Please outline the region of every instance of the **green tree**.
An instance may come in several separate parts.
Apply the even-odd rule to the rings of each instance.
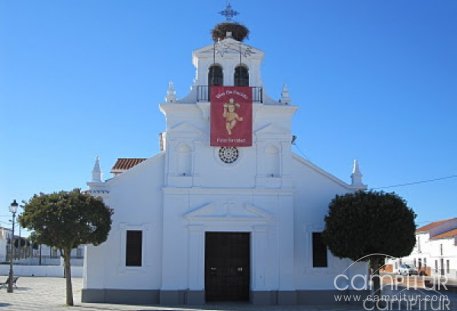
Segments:
[[[71,277],[71,267],[70,260],[71,250],[82,244],[90,244],[97,245],[103,243],[107,238],[111,227],[113,211],[105,205],[101,199],[82,192],[77,188],[72,191],[64,191],[47,194],[34,195],[24,206],[24,212],[19,216],[19,221],[22,226],[32,231],[33,237],[33,241],[40,244],[45,244],[59,249],[60,253],[64,260],[64,268],[66,280],[66,305],[73,305],[73,299]]]
[[[416,216],[412,209],[408,207],[406,201],[394,193],[388,193],[372,191],[365,192],[360,191],[340,196],[336,196],[329,205],[329,211],[325,219],[325,228],[323,234],[323,240],[333,254],[340,258],[349,258],[354,261],[369,261],[369,265],[372,272],[373,290],[375,296],[380,297],[380,284],[379,269],[383,266],[386,255],[397,257],[402,257],[410,254],[416,242],[415,235],[416,226],[414,220]]]

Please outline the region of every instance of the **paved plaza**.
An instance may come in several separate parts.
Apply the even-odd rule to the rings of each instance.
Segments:
[[[323,310],[336,311],[348,311],[365,310],[360,306],[352,305],[324,306],[326,305],[314,306],[255,306],[248,304],[210,304],[202,306],[184,306],[180,307],[172,306],[143,306],[112,304],[81,303],[81,298],[82,278],[73,278],[74,307],[69,307],[65,306],[65,279],[61,278],[41,277],[20,277],[17,283],[18,287],[14,289],[14,293],[7,293],[6,288],[0,289],[0,311],[12,310],[17,311],[21,311],[40,310],[44,311],[67,310],[77,311],[81,310],[88,311],[104,310],[139,311],[153,310],[160,311],[194,311],[198,310],[251,311],[261,310],[272,311],[319,311]]]

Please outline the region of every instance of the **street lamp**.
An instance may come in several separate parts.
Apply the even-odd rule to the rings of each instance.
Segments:
[[[9,210],[12,214],[12,237],[10,240],[10,262],[9,279],[7,291],[8,293],[12,293],[13,291],[13,268],[14,248],[14,239],[15,221],[15,217],[18,206],[18,204],[15,199],[9,206]]]

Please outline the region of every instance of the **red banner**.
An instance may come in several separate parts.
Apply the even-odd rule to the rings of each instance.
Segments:
[[[251,87],[233,87],[211,86],[210,126],[210,146],[216,146],[237,147],[252,146],[252,92]]]

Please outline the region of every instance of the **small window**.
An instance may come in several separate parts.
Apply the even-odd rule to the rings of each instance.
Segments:
[[[438,260],[435,260],[435,272],[438,272]]]
[[[447,269],[446,273],[449,274],[450,272],[450,260],[446,260],[447,265]]]
[[[142,266],[142,231],[128,230],[126,237],[126,266]]]
[[[222,86],[223,84],[223,71],[221,66],[217,65],[213,65],[209,68],[208,79],[208,85],[211,86]]]
[[[325,244],[323,243],[322,238],[322,233],[318,232],[313,232],[312,235],[313,258],[313,267],[326,267],[328,266],[327,259],[327,248]]]
[[[76,251],[76,257],[78,258],[82,258],[83,256],[83,250],[81,248],[77,248]]]
[[[235,68],[234,81],[235,86],[249,86],[249,76],[248,69],[244,66],[239,66]]]
[[[417,245],[417,249],[419,253],[421,253],[421,249],[420,236],[417,236],[417,242],[416,240]]]

